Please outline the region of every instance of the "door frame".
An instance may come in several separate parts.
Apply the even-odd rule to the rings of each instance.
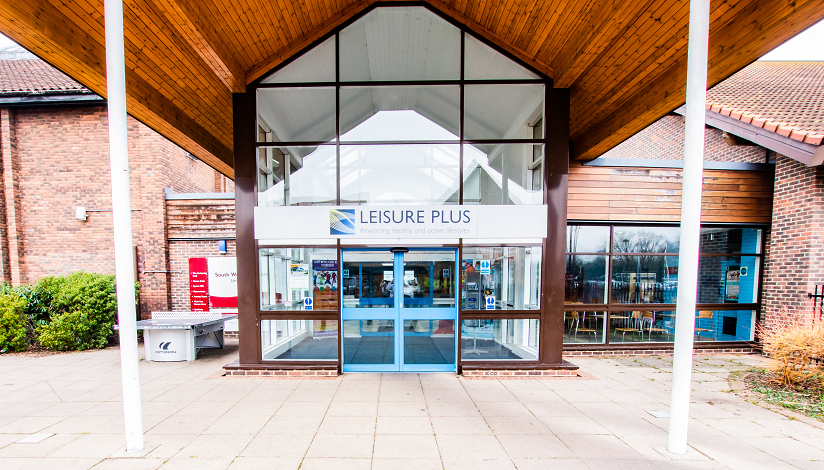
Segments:
[[[341,367],[343,372],[457,372],[457,350],[460,340],[460,329],[458,323],[458,305],[459,285],[455,283],[455,306],[451,308],[404,308],[404,258],[406,253],[420,251],[450,251],[454,253],[455,258],[452,268],[452,278],[458,275],[458,249],[454,247],[413,247],[403,251],[393,251],[393,307],[376,309],[372,308],[345,308],[342,297],[343,293],[341,289]],[[404,351],[404,320],[452,320],[454,335],[454,364],[405,364],[403,355]],[[393,320],[394,350],[394,364],[345,364],[345,331],[344,322],[348,320]],[[341,248],[341,269],[343,269],[343,258],[346,251],[391,251],[387,248],[366,248]]]

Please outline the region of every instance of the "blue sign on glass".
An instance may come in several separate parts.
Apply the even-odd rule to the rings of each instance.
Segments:
[[[495,310],[495,297],[493,296],[487,296],[486,299],[486,310]]]
[[[313,310],[313,299],[310,297],[306,297],[303,301],[304,306],[304,310]]]

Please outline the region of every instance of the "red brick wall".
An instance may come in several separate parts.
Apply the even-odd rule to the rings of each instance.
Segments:
[[[679,160],[683,159],[684,132],[684,117],[675,115],[670,115],[662,118],[601,156],[601,158],[626,159],[642,159]],[[705,161],[765,163],[766,151],[763,147],[742,145],[730,146],[722,138],[722,131],[708,127],[705,132]]]
[[[19,242],[8,236],[4,223],[0,223],[0,233],[3,237],[4,264],[11,264],[10,275],[5,278],[14,284],[31,283],[46,275],[60,275],[79,270],[114,273],[111,212],[89,212],[88,221],[78,221],[75,217],[76,206],[83,206],[90,210],[111,210],[107,117],[105,107],[83,107],[15,109],[0,109],[0,139],[10,145],[0,146],[4,174],[3,215],[18,224]],[[230,187],[225,178],[203,163],[187,157],[186,152],[130,116],[128,123],[133,239],[137,247],[139,272],[145,262],[146,271],[164,271],[169,269],[164,188],[170,187],[176,192],[213,192]],[[142,313],[169,308],[169,274],[147,274],[137,275],[141,284],[140,307]],[[19,259],[19,268],[14,270],[15,258]]]
[[[169,241],[169,249],[172,273],[171,278],[171,309],[175,311],[190,310],[189,285],[189,258],[228,257],[236,257],[236,245],[234,240],[227,240],[227,254],[218,254],[218,240],[197,240],[175,241]]]
[[[776,164],[775,191],[769,249],[765,268],[762,305],[762,317],[774,314],[784,307],[797,307],[814,288],[815,282],[824,282],[824,169],[820,167],[810,168],[795,160],[779,155]]]

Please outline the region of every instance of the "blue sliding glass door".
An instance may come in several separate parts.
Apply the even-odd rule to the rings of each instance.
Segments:
[[[355,249],[342,251],[342,272],[343,372],[366,371],[456,371],[457,286],[456,281],[457,253],[454,248],[442,249],[417,249],[388,251],[390,249]]]

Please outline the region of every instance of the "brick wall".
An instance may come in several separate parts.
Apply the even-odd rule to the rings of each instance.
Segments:
[[[111,212],[89,212],[88,221],[78,221],[75,217],[76,207],[81,206],[90,211],[111,211],[111,201],[107,117],[105,106],[87,107],[0,109],[0,152],[4,181],[0,227],[2,246],[4,280],[16,284],[35,282],[43,276],[64,274],[80,270],[108,273],[114,272]],[[128,123],[133,242],[137,247],[138,270],[159,271],[169,270],[164,187],[170,187],[176,192],[211,192],[233,188],[231,182],[203,163],[187,156],[186,152],[130,116]],[[140,308],[142,313],[168,308],[171,280],[167,274],[138,274],[141,285]]]
[[[169,244],[169,249],[171,269],[171,309],[177,311],[190,309],[189,286],[189,258],[230,257],[236,257],[236,245],[234,240],[227,240],[227,254],[218,253],[218,240],[187,240],[179,241],[171,240]]]
[[[800,162],[778,154],[776,166],[775,191],[769,247],[764,278],[762,306],[763,315],[769,316],[779,311],[783,307],[798,307],[817,282],[824,282],[824,196],[824,167],[809,168]]]
[[[599,158],[679,160],[683,159],[684,131],[684,117],[677,115],[668,115],[659,120],[604,154]],[[766,151],[763,147],[751,145],[739,145],[731,146],[722,139],[722,131],[712,128],[707,128],[705,132],[705,160],[711,161],[765,163]]]

